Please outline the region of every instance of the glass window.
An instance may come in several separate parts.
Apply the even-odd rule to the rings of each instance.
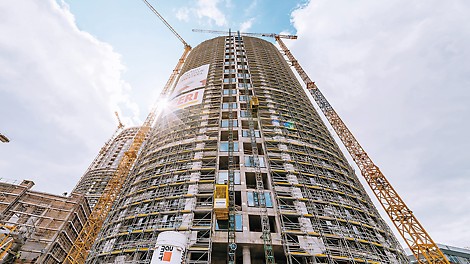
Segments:
[[[223,152],[228,152],[229,150],[229,142],[222,142],[221,141],[219,150]],[[239,147],[238,142],[233,142],[233,150],[234,152],[238,152],[239,151]]]
[[[251,135],[250,136],[250,131],[248,130],[242,130],[242,137],[250,137]],[[256,130],[254,131],[255,135],[256,138],[260,138],[260,131]]]
[[[254,197],[253,192],[247,192],[248,204],[248,206],[252,207],[255,206],[254,199]]]
[[[249,112],[246,110],[241,110],[240,112],[240,116],[243,117],[249,117]]]
[[[228,128],[231,120],[232,123],[233,128],[234,127],[238,127],[238,120],[234,120],[224,119],[223,121],[222,119],[221,126],[223,128]]]
[[[246,84],[242,83],[238,83],[238,87],[241,88],[246,88],[244,87],[249,88],[251,88],[252,87],[250,83],[244,83]]]
[[[248,206],[253,207],[257,207],[261,206],[259,204],[258,193],[256,192],[249,191],[248,193],[247,191],[248,205]],[[264,192],[265,197],[265,201],[266,207],[272,208],[273,206],[273,205],[270,193],[266,192]]]
[[[239,98],[240,101],[248,101],[248,96],[246,95],[240,95]]]
[[[255,165],[254,156],[245,156],[245,167],[254,167]],[[262,157],[258,156],[259,163],[259,167],[265,167],[265,162],[264,157]]]
[[[268,207],[272,208],[273,206],[273,205],[270,193],[266,192],[263,194],[265,195],[266,207]]]
[[[235,217],[235,231],[239,231],[239,232],[243,231],[243,227],[242,216],[241,214],[236,214]],[[228,226],[228,220],[217,220],[216,223],[216,230],[227,230]]]
[[[234,82],[232,83],[236,82],[236,78],[225,78],[224,81],[224,83],[227,83]]]
[[[238,231],[243,231],[242,228],[243,225],[242,220],[242,215],[238,214],[236,214],[235,217],[235,230]]]
[[[232,90],[228,89],[224,89],[223,92],[224,95],[229,95],[230,94],[230,90],[232,94],[236,94],[237,93],[236,89],[230,89]]]
[[[229,109],[229,105],[230,107],[229,103],[223,103],[222,105],[222,109]],[[237,103],[235,102],[232,103],[232,108],[235,109],[237,108]]]
[[[219,172],[218,175],[217,184],[225,184],[228,179],[228,171],[224,171],[226,172]],[[240,184],[240,172],[238,171],[234,171],[234,183],[238,185]]]
[[[239,73],[238,72],[237,77],[242,78],[250,78],[250,75],[248,74]]]

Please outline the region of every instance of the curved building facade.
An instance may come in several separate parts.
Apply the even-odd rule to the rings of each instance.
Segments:
[[[84,194],[90,206],[93,208],[104,190],[109,180],[116,170],[124,154],[129,148],[135,135],[140,127],[131,127],[123,130],[116,136],[110,139],[108,143],[100,150],[100,152],[84,174],[71,193],[79,193]]]
[[[187,237],[185,263],[321,263],[408,263],[401,247],[379,214],[284,58],[273,44],[257,38],[229,36],[208,40],[195,47],[188,57],[173,95],[172,110],[164,112],[159,118],[103,228],[86,263],[151,263],[157,237],[162,231],[178,231]],[[206,80],[194,83],[197,74],[208,76]]]

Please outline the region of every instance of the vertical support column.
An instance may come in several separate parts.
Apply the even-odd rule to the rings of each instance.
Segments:
[[[243,253],[243,264],[251,264],[251,256],[250,247],[248,246],[243,246],[242,255]]]

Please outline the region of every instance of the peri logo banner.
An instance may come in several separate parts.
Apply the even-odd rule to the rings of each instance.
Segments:
[[[207,64],[190,70],[186,72],[182,75],[180,77],[173,93],[173,95],[177,95],[182,93],[196,88],[203,87],[206,85],[207,77],[209,68],[209,64]]]
[[[201,104],[203,100],[204,90],[206,89],[198,89],[178,96],[172,100],[172,105],[179,109],[183,109],[183,108],[195,105]]]

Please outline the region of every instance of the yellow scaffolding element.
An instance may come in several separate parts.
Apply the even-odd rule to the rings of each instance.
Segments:
[[[9,233],[6,233],[0,234],[0,260],[4,260],[2,259],[9,253],[14,241],[14,239],[11,234],[16,231],[16,226],[12,226],[0,224],[0,228],[3,229]]]

